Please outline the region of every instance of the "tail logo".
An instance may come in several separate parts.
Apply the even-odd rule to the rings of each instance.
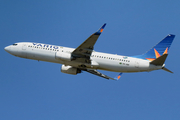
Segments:
[[[147,60],[152,61],[156,59],[161,56],[158,51],[154,48],[154,50],[156,58],[146,58]],[[163,55],[168,53],[168,47],[167,47],[163,54]]]

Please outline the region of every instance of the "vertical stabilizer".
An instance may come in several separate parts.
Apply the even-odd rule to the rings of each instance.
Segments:
[[[165,54],[168,54],[169,49],[175,37],[175,35],[170,34],[168,35],[162,40],[148,51],[144,54],[143,55],[135,56],[136,57],[144,59],[151,61],[152,61]]]

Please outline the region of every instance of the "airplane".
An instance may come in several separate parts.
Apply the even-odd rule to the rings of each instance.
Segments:
[[[175,37],[175,35],[171,34],[167,35],[166,37],[144,54],[135,56],[127,56],[98,52],[94,51],[94,46],[97,40],[103,31],[106,25],[106,22],[98,31],[93,34],[88,38],[80,45],[76,48],[72,48],[54,45],[45,44],[41,43],[29,42],[23,42],[15,43],[4,48],[6,52],[18,57],[35,60],[62,64],[61,68],[61,72],[64,73],[69,74],[76,75],[82,72],[83,71],[102,77],[106,79],[117,80],[122,76],[122,73],[143,72],[150,72],[150,71],[162,69],[168,72],[173,73],[173,72],[166,68],[164,63],[168,55],[168,52],[171,45]],[[96,70],[102,70],[114,72],[120,72],[117,77],[113,78],[101,73]]]

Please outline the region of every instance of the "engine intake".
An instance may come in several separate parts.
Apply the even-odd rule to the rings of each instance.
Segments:
[[[70,66],[68,66],[62,65],[61,70],[62,74],[63,73],[69,74],[76,75],[79,73],[81,73],[81,70],[77,68]]]

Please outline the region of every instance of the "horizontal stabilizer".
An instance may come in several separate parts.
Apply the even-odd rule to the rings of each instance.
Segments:
[[[168,72],[173,73],[173,72],[168,69],[164,67],[162,69]]]
[[[151,62],[149,63],[151,64],[159,66],[162,66],[164,63],[168,55],[169,54],[163,54],[163,55],[159,57]]]

